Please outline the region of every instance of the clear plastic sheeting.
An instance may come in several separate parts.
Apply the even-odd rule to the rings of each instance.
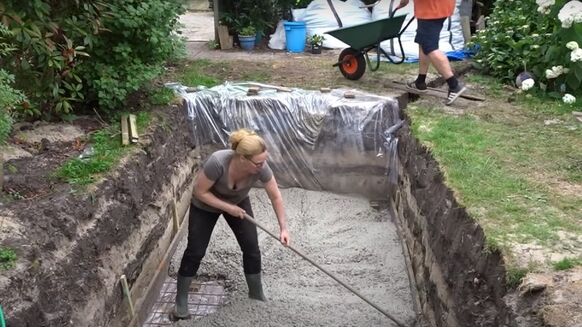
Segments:
[[[296,89],[283,90],[273,86],[257,84],[233,84],[228,83],[208,89],[189,93],[190,89],[176,84],[167,85],[182,94],[196,144],[199,149],[215,149],[228,147],[228,139],[231,132],[240,128],[247,128],[257,131],[266,141],[269,153],[269,163],[281,187],[297,187],[313,190],[327,190],[336,192],[365,194],[370,197],[385,197],[389,183],[395,183],[398,173],[394,164],[397,159],[396,147],[398,140],[394,134],[402,124],[397,100],[350,90],[354,98],[343,97],[348,90],[336,89],[326,93]],[[262,87],[259,94],[248,96],[247,92],[250,85]]]

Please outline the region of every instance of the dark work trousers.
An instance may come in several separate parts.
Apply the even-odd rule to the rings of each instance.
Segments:
[[[178,273],[182,276],[187,277],[191,277],[196,275],[202,259],[205,255],[207,247],[216,223],[221,213],[217,213],[209,212],[192,205],[190,207],[187,247],[183,255]],[[243,253],[243,266],[245,274],[256,274],[261,272],[261,256],[258,244],[257,231],[256,226],[247,220],[234,217],[226,213],[222,214],[233,232]],[[247,197],[237,205],[244,210],[252,217],[253,213],[249,198]]]

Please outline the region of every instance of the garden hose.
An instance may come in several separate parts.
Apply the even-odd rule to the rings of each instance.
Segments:
[[[4,317],[2,306],[0,304],[0,327],[6,327]]]

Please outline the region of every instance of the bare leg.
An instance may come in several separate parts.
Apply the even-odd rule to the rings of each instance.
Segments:
[[[424,53],[421,46],[419,44],[419,74],[424,75],[425,75],[429,72],[428,71],[430,64],[430,60],[428,56]]]
[[[453,76],[453,73],[448,59],[441,50],[435,50],[426,55],[423,52],[420,48],[420,53],[421,65],[419,66],[419,70],[423,68],[422,65],[422,56],[428,57],[429,61],[445,79],[446,80]],[[428,71],[428,64],[427,69]]]

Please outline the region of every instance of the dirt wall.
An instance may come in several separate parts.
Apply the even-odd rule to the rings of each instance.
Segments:
[[[114,173],[105,177],[103,181],[87,190],[68,189],[43,198],[12,203],[2,209],[0,217],[5,225],[1,236],[2,244],[15,248],[19,259],[16,268],[5,272],[0,280],[0,296],[8,326],[90,326],[110,324],[111,319],[119,315],[124,303],[119,277],[124,273],[132,287],[151,258],[152,251],[157,248],[171,224],[174,197],[182,199],[191,180],[194,161],[186,117],[181,108],[174,106],[153,113],[155,125],[141,138],[142,144],[134,149]],[[173,185],[182,186],[174,191]]]
[[[490,251],[485,247],[485,237],[482,229],[456,200],[452,191],[444,183],[444,179],[438,164],[429,151],[412,136],[407,123],[399,132],[398,156],[400,160],[398,185],[391,199],[397,218],[400,222],[401,233],[410,257],[410,265],[422,313],[422,323],[433,326],[493,326],[514,325],[513,317],[502,299],[506,292],[505,285],[505,268],[500,252]]]

